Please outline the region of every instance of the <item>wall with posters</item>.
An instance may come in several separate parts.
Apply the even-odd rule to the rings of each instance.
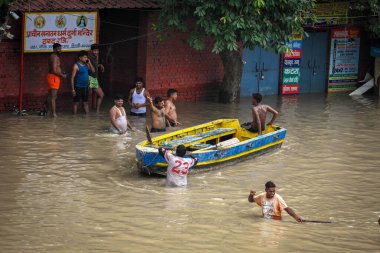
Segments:
[[[331,30],[331,38],[330,55],[329,70],[328,91],[347,91],[355,89],[358,81],[359,66],[360,44],[360,28],[340,28]]]

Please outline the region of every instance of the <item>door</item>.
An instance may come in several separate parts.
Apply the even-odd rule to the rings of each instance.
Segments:
[[[328,33],[326,32],[319,32],[315,33],[309,33],[309,37],[308,37],[303,40],[302,51],[301,66],[300,89],[300,93],[316,93],[325,92],[326,88],[327,78],[327,65]]]
[[[255,50],[244,49],[243,56],[243,61],[245,64],[243,70],[243,74],[241,82],[241,86],[240,91],[241,97],[251,96],[251,94],[259,92],[263,95],[273,95],[278,94],[279,70],[280,56],[272,51],[267,51],[256,46]]]

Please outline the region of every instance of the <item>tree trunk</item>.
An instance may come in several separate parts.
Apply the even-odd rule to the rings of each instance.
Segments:
[[[240,97],[240,85],[242,74],[243,68],[242,59],[239,51],[233,51],[224,50],[220,54],[224,69],[224,76],[222,85],[219,92],[219,102],[224,103],[228,103],[237,102]]]

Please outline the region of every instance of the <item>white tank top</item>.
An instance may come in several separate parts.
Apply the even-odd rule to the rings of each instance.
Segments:
[[[128,128],[128,121],[126,117],[126,114],[124,109],[123,107],[121,111],[120,108],[119,108],[115,106],[116,109],[118,109],[121,115],[121,116],[116,119],[116,125],[118,126],[119,130],[123,131],[123,132],[127,130]],[[117,133],[119,131],[112,126],[111,127],[111,131]]]
[[[146,103],[146,99],[144,95],[145,88],[143,88],[140,94],[137,93],[137,89],[135,88],[133,93],[132,96],[132,103],[144,104]],[[137,108],[131,108],[131,112],[136,113],[146,113],[146,106],[135,109]]]

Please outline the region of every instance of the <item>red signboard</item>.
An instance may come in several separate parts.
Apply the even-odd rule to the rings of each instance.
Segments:
[[[299,92],[299,84],[293,84],[289,85],[282,85],[282,94],[298,94]]]
[[[301,58],[302,54],[302,50],[298,49],[299,50],[290,50],[290,53],[286,53],[284,56],[285,59],[290,59]]]

